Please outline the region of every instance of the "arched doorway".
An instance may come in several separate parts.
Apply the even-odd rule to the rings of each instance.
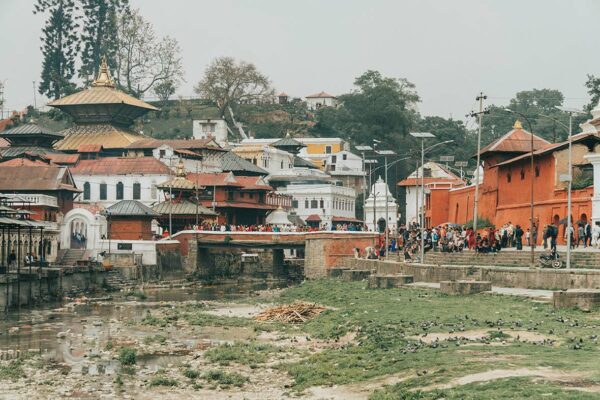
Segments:
[[[381,233],[381,232],[385,232],[386,226],[386,222],[384,218],[380,218],[377,222],[378,231]]]
[[[87,243],[87,226],[86,222],[82,219],[76,219],[71,221],[70,228],[70,236],[71,234],[70,247],[72,249],[86,249]]]
[[[588,220],[587,214],[586,213],[582,213],[580,216],[580,221],[582,225],[583,225],[587,224]]]

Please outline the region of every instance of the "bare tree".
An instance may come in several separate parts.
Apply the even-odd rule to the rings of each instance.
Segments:
[[[242,103],[249,102],[260,101],[274,94],[269,78],[265,75],[258,71],[254,64],[242,61],[236,63],[235,59],[230,57],[221,57],[214,60],[205,71],[204,76],[195,88],[195,92],[204,98],[215,102],[219,110],[220,117],[225,119],[226,112],[228,112],[234,125],[239,129],[242,137],[245,135],[240,125],[236,123],[232,108]]]
[[[119,86],[136,97],[140,97],[157,86],[169,82],[174,90],[183,80],[183,68],[181,58],[181,51],[177,40],[168,36],[158,40],[152,24],[143,19],[138,9],[124,14],[120,17],[118,26],[119,46],[117,54],[117,62],[116,79]],[[154,90],[156,94],[161,96]]]

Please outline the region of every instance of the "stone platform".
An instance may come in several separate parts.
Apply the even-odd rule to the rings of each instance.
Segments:
[[[368,287],[372,289],[380,289],[397,288],[409,284],[413,283],[413,276],[401,274],[372,274],[369,278],[369,283]]]
[[[342,280],[347,281],[359,281],[363,280],[368,279],[371,274],[373,271],[369,269],[351,269],[353,270],[347,269],[349,270],[343,270],[341,274],[341,276]]]
[[[464,295],[475,294],[492,290],[492,283],[489,281],[458,280],[455,281],[440,281],[440,286],[441,292],[450,295]]]
[[[589,311],[600,306],[600,289],[571,289],[564,291],[555,291],[553,295],[553,303],[555,308],[578,308],[584,311]]]

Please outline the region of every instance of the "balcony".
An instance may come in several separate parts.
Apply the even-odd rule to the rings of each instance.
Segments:
[[[17,208],[21,208],[30,205],[50,207],[58,208],[58,203],[57,198],[52,196],[41,194],[17,194],[13,193],[9,194],[2,193],[0,197],[5,197],[9,205]]]
[[[267,193],[265,204],[276,206],[280,206],[284,209],[292,209],[292,196],[284,194],[274,193]]]

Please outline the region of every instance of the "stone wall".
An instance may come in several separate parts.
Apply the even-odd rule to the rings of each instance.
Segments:
[[[387,274],[400,273],[413,276],[415,282],[437,282],[449,280],[460,280],[465,279],[483,281],[491,281],[493,286],[550,290],[567,289],[600,288],[600,270],[573,269],[575,270],[534,269],[513,267],[460,266],[452,265],[431,265],[367,260],[350,258],[341,260],[339,266],[355,269],[367,269],[376,268],[378,273]]]

